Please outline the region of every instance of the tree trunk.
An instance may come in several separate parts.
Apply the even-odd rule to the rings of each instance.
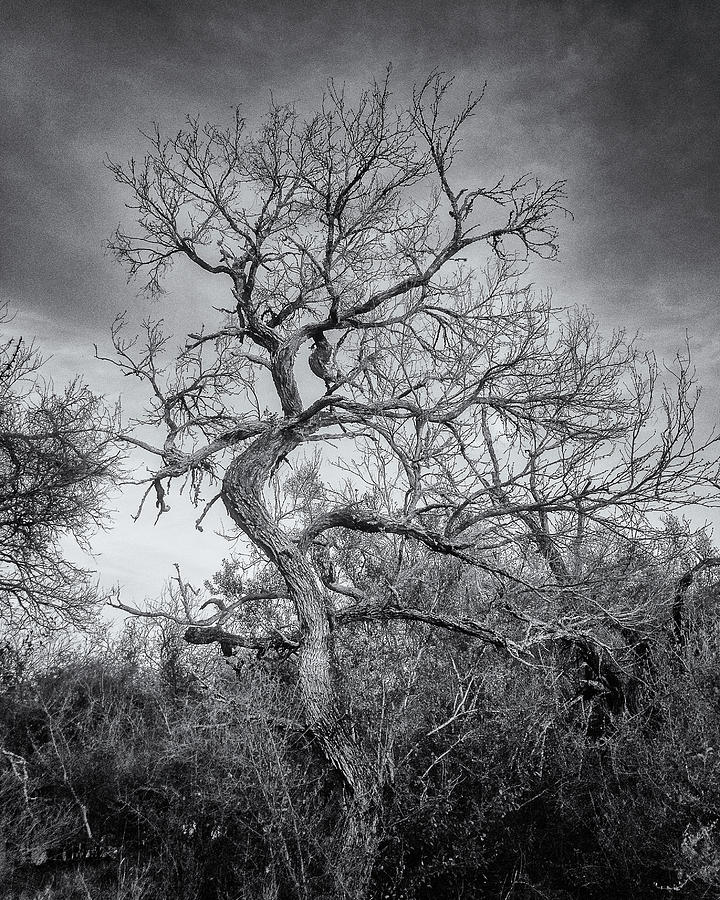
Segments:
[[[360,745],[353,737],[339,702],[333,678],[333,636],[329,606],[325,589],[309,560],[271,519],[263,502],[260,488],[264,478],[281,453],[277,442],[263,436],[229,466],[223,482],[223,500],[230,516],[247,537],[267,555],[284,578],[297,615],[300,629],[300,647],[298,651],[298,675],[306,722],[328,763],[342,777],[346,813],[342,837],[342,851],[335,870],[337,898],[360,900],[366,896],[378,842],[379,810],[379,791],[378,774]]]

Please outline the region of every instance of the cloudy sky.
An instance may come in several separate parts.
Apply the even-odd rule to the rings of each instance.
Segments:
[[[0,297],[17,310],[14,332],[36,337],[58,382],[81,371],[95,388],[111,395],[125,387],[93,359],[92,343],[104,344],[115,312],[126,309],[139,320],[149,309],[102,245],[119,221],[129,222],[123,197],[102,164],[107,154],[119,161],[144,152],[139,130],[155,120],[172,131],[188,112],[219,122],[238,104],[250,120],[270,98],[313,104],[329,77],[355,85],[380,75],[391,61],[397,98],[436,67],[456,76],[460,95],[487,82],[486,98],[465,143],[464,166],[486,179],[531,172],[546,180],[567,179],[568,206],[575,218],[561,223],[561,261],[536,267],[531,274],[538,287],[552,288],[556,302],[588,305],[606,326],[640,330],[645,344],[667,359],[683,344],[686,330],[705,391],[704,424],[720,415],[720,252],[720,63],[720,3],[687,0],[626,2],[552,0],[449,2],[316,2],[241,2],[169,0],[35,3],[4,0],[0,33],[0,192],[1,196]],[[211,572],[229,547],[211,534],[186,538],[193,516],[177,509],[153,530],[152,521],[132,527],[128,517],[135,498],[118,498],[117,528],[95,542],[106,582],[120,579],[136,600],[156,592],[177,556],[195,579]],[[149,310],[181,321],[191,300],[179,287]]]

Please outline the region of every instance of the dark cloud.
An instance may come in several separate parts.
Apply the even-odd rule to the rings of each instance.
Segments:
[[[652,341],[667,351],[681,322],[693,329],[717,322],[719,170],[720,120],[716,112],[719,76],[716,48],[720,8],[713,2],[454,2],[306,2],[124,2],[92,4],[59,0],[52,4],[10,3],[0,43],[3,229],[0,245],[0,292],[6,297],[44,314],[104,327],[112,311],[131,300],[123,275],[100,247],[123,213],[123,200],[102,165],[106,152],[120,158],[143,152],[138,129],[155,120],[173,129],[188,112],[211,118],[224,117],[238,102],[251,119],[265,104],[271,89],[281,99],[314,101],[330,76],[353,83],[365,81],[393,60],[398,93],[436,66],[456,74],[461,91],[490,82],[463,161],[469,178],[532,170],[545,179],[568,178],[568,204],[576,218],[564,227],[562,264],[536,271],[536,280],[554,285],[562,299],[587,302],[612,324],[644,325]]]

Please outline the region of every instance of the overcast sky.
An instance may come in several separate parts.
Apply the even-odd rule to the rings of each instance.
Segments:
[[[606,326],[637,330],[660,357],[671,357],[687,331],[705,391],[704,424],[718,419],[720,296],[720,77],[720,3],[708,2],[508,2],[259,2],[16,2],[4,0],[0,33],[0,190],[1,194],[0,297],[18,311],[14,332],[37,337],[57,381],[83,372],[94,388],[111,394],[120,387],[109,373],[92,360],[92,343],[104,343],[115,312],[126,309],[138,320],[149,308],[102,245],[119,221],[130,222],[121,195],[102,163],[107,154],[120,161],[144,149],[138,130],[155,121],[173,130],[187,113],[222,121],[237,104],[250,119],[265,107],[271,90],[277,100],[314,104],[329,77],[355,85],[381,75],[388,62],[393,63],[395,92],[400,102],[414,83],[436,67],[456,75],[460,95],[487,82],[486,97],[466,141],[463,167],[487,180],[530,172],[547,181],[565,178],[572,219],[561,223],[561,261],[536,267],[531,274],[538,287],[553,289],[556,302],[588,305]],[[105,581],[122,580],[131,598],[155,593],[178,556],[194,579],[211,573],[229,547],[211,535],[185,537],[194,516],[175,510],[152,529],[152,521],[132,527],[128,515],[134,499],[118,499],[118,527],[96,542]],[[175,290],[152,308],[156,315],[183,317],[192,299]]]

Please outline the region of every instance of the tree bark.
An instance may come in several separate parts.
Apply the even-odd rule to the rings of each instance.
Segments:
[[[379,795],[378,775],[360,744],[352,736],[338,699],[333,677],[333,629],[326,589],[306,556],[270,518],[262,497],[262,486],[269,472],[300,441],[285,424],[259,438],[230,464],[223,479],[222,497],[229,515],[242,532],[269,557],[285,580],[299,622],[298,678],[307,724],[328,763],[342,777],[346,815],[343,837],[343,851],[335,871],[337,896],[353,900],[360,900],[366,896],[378,841]]]

